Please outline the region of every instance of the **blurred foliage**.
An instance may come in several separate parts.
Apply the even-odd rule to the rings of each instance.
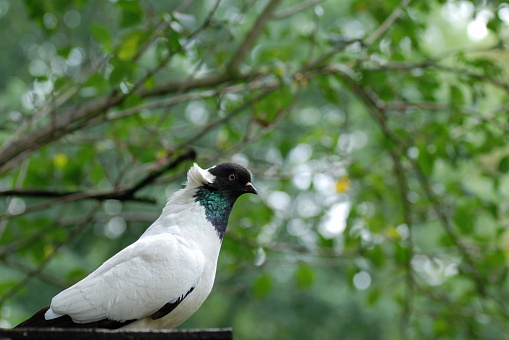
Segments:
[[[49,303],[52,296],[82,278],[139,236],[159,214],[169,194],[177,190],[193,160],[205,168],[229,159],[250,167],[260,196],[241,198],[234,209],[221,253],[215,287],[202,308],[181,327],[233,327],[237,339],[502,339],[509,332],[508,281],[509,231],[508,64],[509,4],[493,1],[369,1],[365,0],[251,1],[245,0],[197,1],[0,0],[0,157],[0,327],[11,327]]]

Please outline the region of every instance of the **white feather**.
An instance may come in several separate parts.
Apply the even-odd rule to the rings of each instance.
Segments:
[[[208,184],[214,182],[215,176],[206,170],[204,170],[197,165],[195,162],[192,167],[188,170],[187,174],[187,178],[186,187],[190,188],[194,188]]]
[[[50,308],[45,315],[46,320],[69,314],[74,322],[83,323],[98,321],[106,318],[118,321],[138,319],[125,328],[174,328],[184,321],[198,309],[211,291],[215,275],[217,260],[221,243],[212,225],[206,220],[204,208],[194,199],[197,187],[214,180],[215,177],[195,164],[189,171],[186,187],[173,194],[169,199],[161,215],[145,232],[138,240],[115,255],[84,279],[55,296],[52,300]],[[196,287],[169,315],[154,321],[149,317],[166,304],[186,294],[192,287]]]
[[[168,302],[187,293],[190,289],[198,284],[202,275],[205,262],[203,254],[194,252],[177,238],[170,234],[162,234],[143,238],[121,251],[84,279],[73,286],[63,291],[52,299],[51,308],[52,312],[45,315],[46,319],[63,314],[69,315],[75,322],[86,323],[101,320],[106,318],[119,321],[138,319],[151,315],[161,308]]]
[[[58,314],[53,311],[51,307],[46,311],[45,315],[45,319],[47,320],[57,318],[63,316],[62,314]]]

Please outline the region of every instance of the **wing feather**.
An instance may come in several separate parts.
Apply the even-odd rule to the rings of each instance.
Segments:
[[[155,313],[167,303],[186,295],[198,282],[203,272],[205,259],[202,254],[191,249],[174,235],[168,234],[160,234],[142,238],[118,253],[84,279],[54,297],[51,303],[51,309],[54,313],[62,315],[69,315],[73,321],[80,323],[86,323],[98,321],[106,318],[112,320],[121,321],[139,319]]]

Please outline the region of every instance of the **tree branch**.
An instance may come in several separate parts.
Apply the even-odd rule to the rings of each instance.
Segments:
[[[420,184],[431,203],[433,208],[439,219],[447,235],[457,247],[467,266],[468,271],[467,273],[471,275],[474,281],[477,291],[482,297],[492,299],[499,307],[502,314],[506,320],[509,319],[509,315],[506,308],[506,304],[497,296],[489,292],[486,286],[486,283],[477,268],[474,260],[470,255],[467,247],[462,243],[460,239],[456,234],[447,215],[443,212],[442,205],[431,189],[428,178],[424,174],[418,162],[412,159],[412,164],[417,171]]]
[[[0,191],[0,196],[13,196],[22,197],[45,198],[59,198],[84,194],[83,192],[79,191],[59,191],[55,190],[35,189],[14,189],[10,190]],[[125,201],[135,201],[147,203],[155,203],[155,200],[147,198],[126,197],[122,199]],[[88,195],[84,195],[88,198],[91,198],[99,200],[106,200],[105,193],[96,192],[92,196]]]
[[[367,38],[363,40],[361,39],[356,39],[345,41],[340,42],[329,51],[323,54],[318,57],[313,61],[305,65],[301,70],[301,72],[305,72],[321,66],[331,58],[339,52],[343,50],[347,47],[355,43],[359,43],[363,46],[369,46],[385,33],[388,29],[402,13],[404,8],[409,4],[411,0],[403,0],[402,2],[377,29]]]
[[[55,199],[44,202],[27,207],[23,213],[24,214],[44,209],[59,203],[66,203],[86,199],[93,199],[99,201],[113,199],[124,201],[135,200],[153,203],[153,200],[134,198],[135,193],[153,182],[167,171],[173,169],[186,160],[192,160],[196,158],[196,154],[194,150],[189,150],[180,155],[174,160],[147,174],[143,179],[131,186],[122,188],[116,188],[107,191],[93,192],[79,192],[68,194],[70,195],[59,196]],[[13,216],[5,212],[0,218],[7,218]]]
[[[257,95],[246,101],[239,106],[223,117],[211,122],[204,127],[198,132],[182,143],[182,147],[193,144],[205,134],[212,129],[229,120],[243,111],[275,90],[279,88],[279,84],[274,84],[274,85],[265,89],[262,93]]]
[[[30,268],[29,266],[22,262],[8,257],[5,261],[6,265],[13,269],[21,272],[29,276],[34,270],[34,268]],[[40,272],[36,277],[41,281],[42,281],[62,289],[69,287],[69,284],[63,280],[59,278],[44,274],[44,273]]]
[[[479,294],[485,298],[488,298],[497,303],[504,318],[509,319],[505,304],[495,295],[490,293],[487,288],[485,281],[478,271],[474,260],[469,253],[467,248],[456,234],[451,225],[449,219],[443,211],[442,206],[439,200],[432,191],[428,179],[424,174],[420,166],[416,160],[409,157],[406,152],[409,146],[406,142],[394,135],[387,125],[382,108],[376,102],[370,95],[368,91],[357,84],[346,74],[344,74],[345,81],[352,86],[352,92],[358,95],[370,110],[368,110],[371,115],[378,124],[387,138],[393,142],[393,148],[396,148],[398,153],[394,157],[401,155],[409,160],[414,168],[417,172],[419,182],[431,204],[433,209],[438,216],[444,230],[448,236],[455,245],[466,263],[467,272],[473,280]]]
[[[191,149],[183,154],[178,156],[175,160],[153,171],[148,174],[141,180],[133,186],[123,191],[123,193],[119,195],[114,195],[121,198],[120,199],[123,197],[133,197],[136,192],[148,185],[152,183],[158,178],[166,172],[175,168],[184,161],[196,159],[196,152]]]
[[[412,214],[411,216],[412,208],[411,203],[408,198],[408,183],[403,166],[401,163],[398,152],[395,148],[391,148],[389,153],[394,166],[393,172],[397,180],[402,209],[403,220],[408,228],[408,234],[405,243],[406,255],[405,259],[406,293],[406,297],[403,304],[403,308],[401,316],[401,331],[403,338],[410,338],[409,326],[413,311],[414,283],[412,261],[414,254],[412,234],[413,225]]]
[[[412,0],[403,0],[399,6],[395,9],[393,11],[386,19],[369,37],[364,40],[364,45],[369,46],[370,45],[380,38],[390,27],[400,16],[403,12],[403,11],[409,4]]]
[[[405,72],[423,68],[432,69],[454,74],[460,77],[468,77],[491,83],[509,93],[509,83],[503,81],[503,80],[481,73],[472,72],[470,69],[446,66],[439,64],[435,58],[431,58],[429,59],[415,63],[389,63],[366,68],[367,70],[374,71],[380,71],[385,72],[389,70],[396,70]]]
[[[312,0],[305,2],[301,2],[296,5],[280,11],[272,15],[272,19],[277,20],[283,19],[301,12],[309,8],[319,4],[326,1],[327,0]]]
[[[274,11],[281,1],[282,0],[271,0],[260,15],[258,17],[254,25],[245,38],[234,54],[234,56],[228,64],[226,69],[231,73],[236,73],[240,65],[244,60],[246,55],[252,48],[258,37],[267,23],[270,19]]]
[[[246,91],[251,91],[257,89],[273,88],[278,85],[276,81],[265,81],[261,80],[259,81],[253,81],[242,84],[228,86],[222,89],[212,89],[199,92],[191,92],[173,96],[173,97],[150,102],[137,106],[123,110],[109,113],[103,118],[99,118],[92,120],[87,124],[86,128],[99,124],[106,121],[111,121],[134,115],[142,111],[163,108],[168,108],[183,102],[219,96],[230,93],[236,93]]]
[[[161,70],[178,51],[186,49],[184,43],[178,50],[172,51],[156,66],[150,70],[139,80],[135,84],[130,93],[121,93],[118,88],[113,89],[110,94],[105,97],[90,101],[64,112],[58,116],[52,117],[51,122],[30,133],[20,133],[25,131],[27,127],[23,126],[8,139],[0,148],[0,174],[8,170],[36,150],[70,133],[82,128],[90,120],[106,112],[111,108],[119,105],[132,93],[138,93],[145,80],[154,75]],[[211,17],[217,8],[218,0],[213,9],[202,25],[187,37],[186,42],[189,44],[193,38],[210,24]],[[182,91],[182,86],[176,90]]]

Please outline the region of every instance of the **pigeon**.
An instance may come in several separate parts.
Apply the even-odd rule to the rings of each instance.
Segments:
[[[50,304],[14,328],[43,327],[105,328],[112,329],[124,328],[143,329],[175,328],[197,311],[210,293],[214,282],[218,257],[231,210],[237,198],[246,193],[258,194],[251,182],[251,174],[246,168],[238,164],[229,162],[220,164],[204,170],[195,163],[188,172],[185,186],[170,197],[159,218],[143,233],[139,239],[119,252],[82,280],[53,297]]]

